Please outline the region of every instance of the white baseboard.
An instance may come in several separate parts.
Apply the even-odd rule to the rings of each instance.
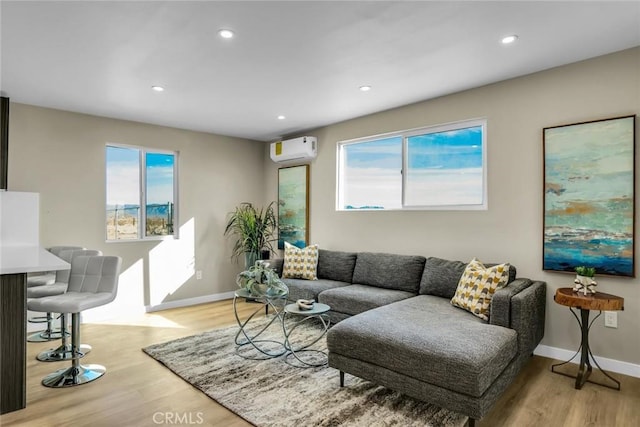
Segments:
[[[640,378],[640,365],[603,357],[596,356],[598,364],[605,370],[638,378]],[[534,352],[535,355],[537,355],[563,361],[567,360],[575,354],[575,351],[572,351],[544,345],[538,345]],[[580,355],[578,353],[571,363],[579,364],[580,360]]]
[[[155,305],[151,305],[145,306],[145,312],[152,312],[169,309],[185,307],[212,302],[228,299],[232,299],[235,295],[235,291],[228,292],[197,297],[168,302]]]

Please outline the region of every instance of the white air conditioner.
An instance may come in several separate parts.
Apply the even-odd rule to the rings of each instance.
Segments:
[[[316,137],[309,136],[305,136],[288,140],[271,143],[270,148],[270,156],[273,161],[277,163],[296,161],[304,161],[314,159],[317,155],[317,141]]]

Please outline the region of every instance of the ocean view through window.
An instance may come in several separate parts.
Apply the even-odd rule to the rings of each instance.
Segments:
[[[174,222],[177,216],[176,200],[177,186],[177,153],[166,151],[119,145],[106,145],[106,241],[137,240],[162,236],[176,235]]]
[[[487,208],[486,167],[486,120],[469,120],[463,122],[434,126],[348,141],[343,141],[338,144],[337,210],[391,210],[412,209],[435,210],[474,210]]]
[[[339,181],[341,185],[339,195],[341,209],[400,209],[402,205],[401,197],[402,175],[402,139],[399,135],[395,137],[383,138],[350,144],[346,144],[340,148],[341,172]]]

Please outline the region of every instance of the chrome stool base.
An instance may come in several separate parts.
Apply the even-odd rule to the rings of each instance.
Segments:
[[[37,360],[45,362],[49,362],[66,361],[74,359],[74,357],[81,358],[92,350],[91,345],[81,344],[79,351],[74,353],[71,345],[67,344],[68,345],[62,345],[55,349],[52,349],[39,353],[36,357]]]
[[[42,383],[45,387],[59,388],[70,387],[85,384],[100,378],[106,371],[105,366],[94,364],[84,365],[73,366],[63,369],[61,369],[43,378]]]

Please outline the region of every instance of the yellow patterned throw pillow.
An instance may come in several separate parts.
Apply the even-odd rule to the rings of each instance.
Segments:
[[[317,280],[318,248],[317,244],[308,246],[303,249],[301,249],[285,241],[284,262],[282,278],[293,278],[311,280]]]
[[[509,269],[510,265],[506,263],[487,268],[481,262],[474,258],[466,267],[458,284],[456,292],[451,301],[452,305],[462,308],[485,320],[489,320],[490,306],[491,300],[495,291],[507,285],[509,277]]]

